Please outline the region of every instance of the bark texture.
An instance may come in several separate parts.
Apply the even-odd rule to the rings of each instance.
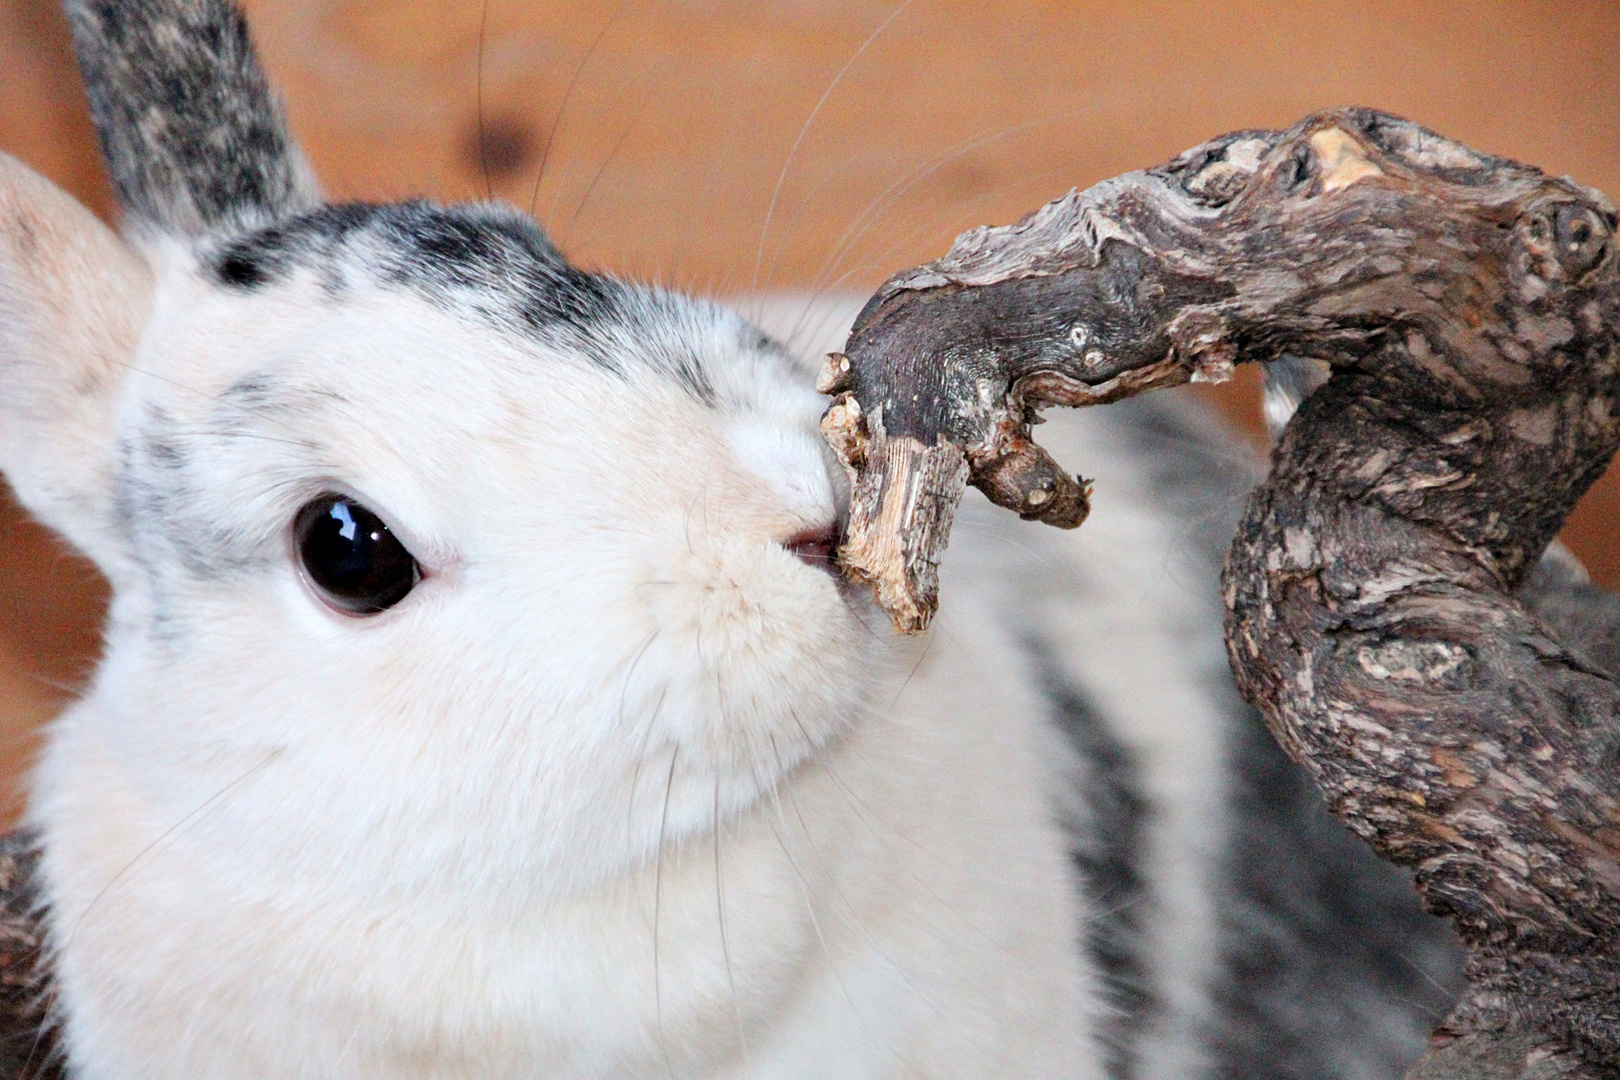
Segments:
[[[1235,132],[1191,150],[1166,165],[1068,195],[1014,226],[966,233],[945,259],[893,278],[865,309],[830,385],[849,428],[839,449],[856,482],[847,560],[854,575],[875,582],[901,629],[920,629],[933,607],[933,579],[962,479],[1024,516],[1078,524],[1067,476],[1028,439],[1037,406],[1094,403],[1195,377],[1219,378],[1233,362],[1309,356],[1331,366],[1330,380],[1307,399],[1276,447],[1270,478],[1253,494],[1225,568],[1229,654],[1238,682],[1289,754],[1309,768],[1336,814],[1387,858],[1411,868],[1430,908],[1451,917],[1470,951],[1469,989],[1412,1078],[1620,1077],[1620,688],[1604,649],[1619,625],[1611,598],[1565,589],[1535,605],[1518,592],[1581,494],[1604,471],[1620,442],[1620,276],[1614,207],[1599,193],[1457,144],[1406,121],[1364,109],[1315,114],[1285,132]],[[965,470],[893,470],[891,447],[907,460],[958,454]]]
[[[50,983],[47,967],[41,963],[44,932],[43,914],[37,895],[35,873],[39,857],[36,839],[30,832],[20,831],[0,836],[0,1076],[8,1080],[60,1080],[62,1074],[55,1046],[54,1029],[49,1021]]]

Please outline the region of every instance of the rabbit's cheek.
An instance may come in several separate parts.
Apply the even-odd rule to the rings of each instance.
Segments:
[[[679,707],[666,707],[666,718],[683,746],[723,761],[739,755],[768,762],[773,751],[795,758],[826,739],[854,713],[864,684],[860,676],[861,625],[833,577],[805,565],[781,545],[768,539],[714,539],[694,550],[684,550],[654,586],[640,590],[658,635],[656,648],[665,662],[658,669],[677,673],[670,685],[678,691]]]

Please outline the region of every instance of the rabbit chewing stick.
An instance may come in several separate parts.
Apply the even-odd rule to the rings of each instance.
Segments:
[[[565,1080],[819,1076],[945,1080],[1225,1074],[1394,1075],[1461,978],[1449,928],[1422,915],[1406,881],[1319,814],[1312,791],[1223,685],[1215,563],[1229,529],[1194,506],[1234,507],[1246,478],[1225,437],[1164,396],[1097,413],[1047,441],[1130,489],[1084,531],[1017,536],[1018,522],[968,505],[948,578],[956,624],[925,642],[888,634],[868,596],[827,571],[841,501],[808,370],[764,329],[710,303],[579,269],[513,207],[323,203],[281,120],[238,7],[218,0],[70,0],[68,13],[109,170],[126,212],[118,234],[44,180],[0,154],[0,467],[27,506],[98,562],[114,590],[104,658],[82,698],[51,726],[31,785],[28,831],[0,849],[0,955],[44,955],[42,992],[0,975],[0,1006],[48,1002],[58,1054],[46,1058],[36,1012],[0,1034],[0,1076],[53,1065],[77,1079]],[[855,315],[780,301],[776,325]],[[1275,974],[1251,969],[1256,947],[1277,959]]]
[[[574,267],[532,219],[508,205],[323,203],[271,95],[238,6],[216,0],[69,0],[68,14],[107,165],[126,213],[119,233],[15,160],[0,154],[0,467],[26,506],[97,562],[113,588],[104,659],[83,695],[50,728],[29,795],[55,1032],[67,1075],[86,1078],[415,1078],[1102,1075],[1106,1045],[1090,1024],[1094,977],[1075,935],[1089,922],[1048,797],[1069,755],[1001,645],[930,665],[960,679],[948,694],[903,644],[869,632],[870,606],[829,571],[838,488],[815,422],[823,403],[787,349],[721,306]],[[1028,721],[1009,722],[1008,701],[1022,693]],[[32,948],[0,922],[0,947]]]

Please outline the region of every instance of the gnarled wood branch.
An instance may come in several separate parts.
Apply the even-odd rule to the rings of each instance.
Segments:
[[[1470,951],[1470,989],[1412,1077],[1620,1077],[1620,684],[1610,669],[1514,595],[1582,493],[1604,471],[1620,442],[1620,261],[1614,254],[1615,210],[1601,194],[1465,147],[1384,113],[1347,109],[1313,116],[1284,132],[1238,132],[1195,148],[1166,165],[1060,199],[1014,227],[967,233],[944,260],[895,277],[869,304],[825,383],[837,393],[855,492],[845,560],[854,575],[872,581],[902,629],[921,628],[933,608],[933,575],[963,482],[972,481],[999,504],[1066,526],[1084,516],[1084,492],[1028,439],[1033,410],[1042,404],[1084,404],[1224,371],[1234,362],[1300,356],[1327,361],[1333,374],[1305,403],[1276,448],[1271,475],[1252,498],[1225,568],[1229,654],[1240,686],[1290,754],[1307,766],[1340,817],[1385,856],[1412,869],[1431,908],[1452,918]]]

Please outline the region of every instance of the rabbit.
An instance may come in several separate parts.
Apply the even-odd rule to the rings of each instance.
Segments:
[[[0,156],[0,468],[28,508],[96,562],[113,587],[104,658],[84,696],[51,726],[33,778],[26,826],[37,839],[53,1016],[66,1075],[93,1080],[157,1078],[1035,1077],[1397,1075],[1456,982],[1456,951],[1404,882],[1333,824],[1232,691],[1221,650],[1214,567],[1252,466],[1207,419],[1180,402],[1141,402],[1053,423],[1047,445],[1098,472],[1096,515],[1078,534],[1039,533],[969,505],[941,576],[948,607],[926,640],[901,639],[835,569],[842,483],[819,437],[808,356],[838,344],[857,306],[834,298],[758,298],[749,320],[718,304],[574,268],[528,216],[501,204],[324,204],[255,58],[244,15],[228,0],[67,0],[92,111],[124,217],[119,233],[14,159]]]

